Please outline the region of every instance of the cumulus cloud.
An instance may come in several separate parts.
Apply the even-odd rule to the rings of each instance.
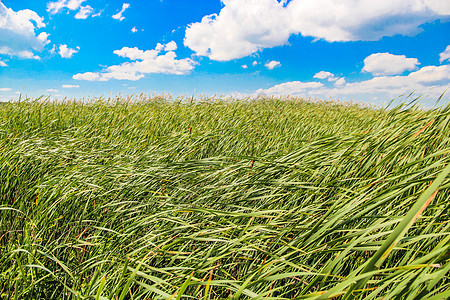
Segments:
[[[144,51],[136,48],[123,47],[122,49],[113,51],[113,53],[121,57],[128,58],[132,62],[125,62],[119,65],[110,66],[101,72],[92,72],[80,73],[73,76],[73,79],[79,80],[100,81],[106,81],[111,79],[126,80],[138,80],[142,78],[147,74],[157,73],[181,75],[187,74],[195,67],[196,62],[189,58],[181,59],[177,59],[174,51],[177,47],[176,43],[172,41],[164,45],[159,43],[153,50]]]
[[[338,87],[339,87],[343,86],[346,82],[345,78],[343,77],[341,77],[341,78],[330,72],[326,71],[320,71],[313,76],[313,78],[325,80],[325,79],[330,82],[334,82],[334,85]]]
[[[256,67],[254,66],[258,65],[258,62],[257,61],[253,61],[252,66]]]
[[[131,29],[131,33],[132,32],[134,33],[138,31],[135,26]]]
[[[300,82],[296,81],[283,83],[267,89],[261,89],[255,92],[258,94],[275,95],[310,96],[315,97],[324,97],[326,98],[334,96],[354,96],[372,94],[381,94],[387,97],[394,97],[414,91],[419,94],[424,94],[435,98],[439,97],[441,93],[450,88],[450,65],[443,65],[441,66],[427,66],[409,74],[404,76],[378,76],[371,79],[357,82],[348,83],[342,78],[338,79],[332,87],[327,87],[318,82]]]
[[[70,58],[74,55],[73,54],[78,52],[80,48],[78,47],[75,48],[77,49],[72,49],[67,46],[67,45],[64,44],[59,46],[59,52],[58,52],[62,58]]]
[[[130,7],[130,4],[126,3],[123,3],[121,11],[120,11],[116,14],[111,17],[117,20],[121,21],[125,19],[126,18],[122,16],[122,15],[126,9]]]
[[[173,51],[177,50],[177,44],[173,41],[172,41],[168,43],[164,46],[164,50],[167,51]]]
[[[444,51],[445,52],[440,53],[440,59],[440,63],[444,62],[446,60],[450,60],[450,45],[448,45]]]
[[[313,78],[322,79],[327,79],[329,81],[334,81],[338,80],[338,77],[335,77],[335,75],[333,73],[325,71],[321,71],[317,73],[313,76]]]
[[[37,37],[37,38],[41,43],[41,45],[45,45],[44,46],[50,43],[50,40],[48,40],[49,34],[45,32],[41,32]]]
[[[377,76],[380,75],[397,75],[402,73],[405,71],[410,71],[415,70],[420,63],[416,58],[408,58],[404,55],[395,55],[388,53],[376,53],[369,56],[364,59],[364,65],[363,70]]]
[[[84,73],[80,73],[73,76],[73,79],[78,80],[97,81],[106,81],[106,79],[102,79],[104,78],[98,73],[90,72],[86,72]]]
[[[37,33],[35,32],[39,29],[45,27],[44,19],[35,12],[29,9],[21,10],[16,12],[9,8],[7,8],[0,0],[0,54],[30,59],[39,59],[39,57],[32,52],[35,51],[41,52],[45,45],[49,43],[48,36],[50,35],[45,32]]]
[[[58,90],[56,89],[46,89],[47,92],[58,92]]]
[[[77,85],[62,85],[62,88],[78,88],[81,86]]]
[[[267,69],[272,70],[275,68],[282,66],[280,65],[282,64],[278,61],[271,61],[267,63],[266,62],[265,66]]]
[[[6,91],[10,91],[13,89],[9,88],[0,88],[0,92]]]
[[[244,69],[247,69],[249,67],[245,64],[240,66]]]
[[[184,44],[201,56],[207,56],[214,60],[221,61],[226,61],[247,56],[263,48],[272,47],[284,44],[291,34],[290,30],[285,21],[288,17],[288,13],[283,4],[273,0],[222,0],[224,6],[219,14],[215,14],[204,16],[201,22],[189,24],[185,34]]]
[[[7,67],[8,66],[5,62],[1,61],[0,62],[0,67]]]
[[[219,61],[226,61],[244,57],[260,50],[286,44],[291,35],[298,34],[332,42],[341,41],[378,40],[384,36],[405,35],[413,35],[421,31],[419,26],[427,22],[450,15],[450,6],[447,1],[429,0],[381,0],[377,1],[367,0],[354,1],[350,0],[248,0],[222,0],[223,6],[219,14],[205,15],[200,22],[189,24],[186,30],[184,44],[201,56],[207,56],[211,59]]]
[[[325,89],[321,91],[314,91],[311,95],[317,94],[330,96],[335,95],[347,95],[370,94],[383,94],[389,97],[393,97],[414,91],[421,94],[427,94],[433,97],[438,97],[446,89],[450,88],[449,79],[450,81],[450,67],[448,66],[438,66],[440,67],[430,66],[424,67],[417,71],[413,72],[406,76],[383,76],[375,77],[369,80],[345,84],[343,87],[330,89]]]
[[[414,81],[420,83],[425,83],[440,82],[447,81],[447,84],[450,80],[450,65],[445,65],[441,66],[426,66],[415,72],[410,73],[407,78],[411,78]]]
[[[341,86],[345,84],[346,83],[345,78],[341,77],[343,78],[340,78],[335,81],[335,85],[337,86]]]

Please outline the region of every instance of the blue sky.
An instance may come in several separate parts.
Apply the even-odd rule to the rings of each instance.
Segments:
[[[403,93],[415,92],[431,103],[450,86],[450,1],[436,0],[289,0],[128,0],[124,1],[88,0],[0,0],[0,100],[17,99],[20,94],[32,97],[47,95],[58,98],[68,97],[75,98],[142,93],[153,94],[170,93],[175,96],[184,95],[288,95],[325,99],[329,98],[379,104],[385,103]]]

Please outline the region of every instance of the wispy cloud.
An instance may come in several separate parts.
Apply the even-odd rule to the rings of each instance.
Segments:
[[[86,6],[82,6],[75,16],[76,19],[85,19],[92,15],[94,10],[91,6],[87,5]]]
[[[39,60],[40,58],[39,56],[34,54],[33,52],[28,50],[16,51],[6,46],[2,46],[1,48],[0,46],[0,54],[11,56],[15,56],[19,58],[26,59],[34,59]]]
[[[75,11],[79,10],[75,16],[76,19],[85,19],[89,17],[90,15],[95,16],[100,15],[100,13],[93,15],[94,9],[90,6],[88,5],[82,6],[83,3],[87,1],[88,0],[60,0],[56,1],[50,2],[47,5],[47,11],[52,15],[56,14],[60,12],[66,8],[71,11]]]
[[[85,0],[59,0],[57,1],[49,2],[47,5],[47,11],[51,14],[55,14],[61,11],[62,9],[67,8],[70,10],[75,10],[79,8],[83,2],[87,1]]]
[[[440,59],[440,63],[442,63],[447,60],[450,60],[450,45],[448,45],[444,51],[445,52],[440,53]]]
[[[127,10],[130,6],[131,5],[127,3],[123,3],[121,11],[120,11],[116,14],[112,16],[112,18],[117,20],[121,21],[125,19],[126,18],[121,15],[125,12],[126,8]]]

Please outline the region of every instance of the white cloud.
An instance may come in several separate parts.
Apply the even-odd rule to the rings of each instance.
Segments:
[[[32,52],[28,50],[25,50],[14,52],[11,48],[3,46],[1,47],[0,48],[0,55],[2,54],[12,56],[16,56],[20,58],[27,59],[35,59],[39,60],[41,58]]]
[[[90,6],[89,5],[83,6],[81,5],[87,0],[57,0],[59,1],[49,2],[47,5],[47,10],[51,15],[56,14],[63,10],[65,8],[66,8],[71,11],[75,11],[78,10],[77,14],[75,16],[76,19],[85,19],[92,15],[92,17],[101,15],[101,12],[97,13],[98,14],[93,15],[94,9]]]
[[[47,11],[51,14],[55,14],[61,11],[62,9],[67,8],[70,10],[76,10],[80,8],[82,3],[86,1],[87,0],[60,0],[53,2],[49,2],[47,5]]]
[[[334,82],[334,85],[339,87],[343,86],[346,82],[345,78],[343,77],[338,77],[334,74],[330,72],[326,71],[321,71],[317,73],[312,77],[315,78],[325,80],[325,79],[329,82]]]
[[[247,69],[249,67],[245,64],[241,66],[243,69]]]
[[[47,92],[58,92],[58,90],[56,89],[46,89]]]
[[[247,56],[263,48],[272,47],[284,44],[290,36],[290,26],[286,26],[287,22],[285,21],[288,17],[288,12],[283,6],[283,4],[275,0],[222,0],[224,6],[219,14],[215,14],[204,16],[201,22],[189,24],[185,34],[184,44],[198,54],[196,55],[207,56],[213,60],[222,61],[226,61]]]
[[[335,81],[339,79],[340,78],[336,77],[335,76],[333,73],[325,71],[321,71],[317,73],[313,76],[313,78],[322,79],[327,79],[329,81]]]
[[[168,43],[164,46],[164,50],[167,51],[173,51],[177,50],[177,44],[173,41],[172,41]]]
[[[96,81],[106,81],[106,79],[103,79],[100,75],[99,73],[90,72],[86,72],[84,73],[80,73],[73,76],[73,79],[78,80]]]
[[[450,82],[450,65],[444,65],[442,66],[426,66],[415,72],[410,73],[407,78],[410,78],[416,82],[421,83],[428,83],[444,81]]]
[[[91,6],[87,5],[86,6],[82,6],[78,12],[75,16],[76,19],[84,19],[88,18],[92,14],[94,10]]]
[[[325,40],[331,42],[340,41],[379,40],[382,36],[407,35],[413,35],[421,31],[419,25],[450,15],[450,5],[448,1],[436,0],[375,0],[293,0],[289,1],[265,0],[222,0],[223,6],[219,14],[206,15],[200,22],[189,24],[186,30],[184,44],[201,56],[208,56],[211,60],[226,61],[247,56],[260,50],[286,44],[290,36],[294,34],[299,34]]]
[[[434,76],[437,79],[441,78],[441,80],[432,81],[426,81],[427,78],[421,78],[420,70],[410,74],[407,76],[383,76],[375,77],[369,80],[358,82],[348,83],[341,87],[326,89],[319,91],[312,92],[311,95],[324,95],[328,96],[343,95],[379,94],[383,94],[387,97],[394,97],[402,94],[409,93],[414,91],[419,94],[427,94],[437,98],[444,90],[450,88],[449,82],[450,76],[450,70],[433,70],[437,73],[446,72],[447,83],[438,83],[443,80],[441,75]],[[429,80],[433,76],[428,76]]]
[[[0,67],[7,67],[8,66],[5,62],[1,61],[0,62]]]
[[[404,55],[395,55],[388,53],[376,53],[369,56],[364,59],[364,64],[363,71],[369,72],[376,76],[381,75],[397,75],[402,73],[407,70],[410,71],[415,70],[420,63],[416,58],[408,58]]]
[[[450,45],[448,45],[444,51],[445,52],[443,52],[439,54],[440,58],[440,63],[444,62],[446,60],[450,60]]]
[[[257,94],[274,95],[295,95],[306,92],[307,90],[321,88],[324,84],[317,82],[311,82],[291,81],[293,82],[288,82],[276,85],[268,89],[260,89],[256,91]]]
[[[43,32],[36,34],[37,29],[45,27],[44,19],[35,12],[29,9],[21,10],[16,12],[9,8],[7,8],[0,0],[0,54],[15,56],[22,58],[27,58],[38,59],[38,56],[31,51],[42,51],[45,45],[50,42],[48,39],[49,34]]]
[[[77,85],[62,85],[62,88],[78,88],[81,86]]]
[[[122,15],[126,9],[130,7],[130,4],[126,3],[123,3],[121,11],[111,17],[117,20],[121,21],[125,19],[126,18],[122,16]]]
[[[282,64],[278,61],[271,61],[267,63],[266,62],[265,66],[267,69],[272,70],[275,68],[282,66],[280,65]]]
[[[16,57],[17,56],[21,58],[30,59],[34,59],[38,60],[41,58],[33,53],[33,52],[25,50],[24,51],[20,51],[16,53]]]
[[[37,38],[44,46],[50,43],[50,40],[48,40],[49,34],[45,32],[41,32],[37,37]]]
[[[0,92],[10,91],[13,89],[9,88],[0,88]]]
[[[427,66],[409,74],[404,76],[379,76],[368,80],[350,83],[346,83],[344,78],[338,79],[332,87],[327,87],[318,82],[289,82],[277,85],[268,89],[255,91],[257,94],[278,95],[308,96],[326,98],[331,97],[352,96],[358,99],[362,99],[360,95],[381,95],[386,99],[415,91],[418,94],[423,94],[433,98],[439,97],[446,89],[450,89],[450,65],[445,65],[441,66]]]
[[[57,48],[56,44],[53,44],[52,49],[51,48],[49,52],[52,54],[55,54],[57,50]]]
[[[329,77],[333,77],[335,76],[331,73],[326,71],[321,71],[317,73],[313,76],[313,78],[324,79],[328,78]]]
[[[194,67],[197,63],[190,58],[180,59],[176,59],[176,55],[174,51],[166,49],[176,49],[176,42],[170,42],[164,45],[159,44],[152,50],[143,51],[134,46],[134,48],[124,47],[119,50],[115,50],[113,53],[121,57],[129,58],[132,62],[125,62],[119,65],[109,66],[101,72],[91,72],[81,73],[73,75],[73,79],[79,80],[100,81],[106,81],[111,79],[126,80],[138,80],[142,78],[147,74],[157,73],[181,75],[188,74]],[[166,52],[163,54],[160,52]]]
[[[134,33],[138,31],[135,26],[131,29],[131,33],[132,32]]]
[[[293,0],[291,9],[296,17],[293,25],[302,35],[310,36],[332,42],[337,41],[378,40],[384,36],[393,36],[397,34],[410,35],[420,32],[419,26],[426,22],[450,15],[450,5],[444,1],[436,0],[380,0],[376,1],[368,0],[310,0],[304,1]]]
[[[340,78],[336,80],[335,83],[336,86],[341,86],[345,84],[346,83],[345,78]]]
[[[74,55],[73,54],[78,52],[80,48],[78,47],[75,49],[68,48],[68,46],[64,44],[59,46],[59,52],[58,52],[62,58],[70,58]]]

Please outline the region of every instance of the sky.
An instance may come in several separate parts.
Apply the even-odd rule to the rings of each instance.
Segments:
[[[415,93],[427,105],[436,101],[442,93],[449,89],[441,101],[448,102],[450,90],[450,1],[440,0],[168,0],[0,0],[0,101],[45,95],[56,98],[75,98],[108,97],[120,94],[170,94],[174,96],[229,95],[239,97],[263,95],[272,96],[287,95],[317,99],[336,99],[382,105],[403,94]]]

